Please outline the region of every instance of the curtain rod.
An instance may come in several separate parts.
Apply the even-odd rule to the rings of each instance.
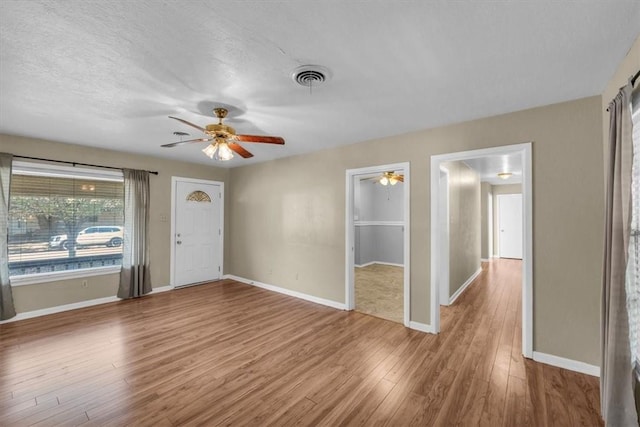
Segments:
[[[107,166],[91,164],[78,162],[65,161],[48,159],[35,157],[15,155],[13,157],[25,159],[36,160],[42,161],[59,163],[70,164],[74,166],[80,165],[81,166],[85,166],[103,168],[107,169],[122,170],[122,168]],[[158,175],[158,171],[146,171],[149,173],[154,175]]]
[[[636,81],[640,76],[640,70],[638,70],[633,76],[629,78],[629,82],[631,83],[632,87],[633,87]],[[609,107],[607,107],[606,109],[607,113],[609,111]]]

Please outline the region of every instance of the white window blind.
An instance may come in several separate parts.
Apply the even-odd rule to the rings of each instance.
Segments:
[[[122,250],[123,203],[124,191],[122,173],[116,172],[18,162],[14,162],[10,190],[9,223],[8,241],[9,245],[9,268],[12,279],[28,276],[51,275],[62,272],[109,267],[121,264]]]
[[[628,264],[626,274],[626,286],[630,341],[632,354],[631,361],[637,370],[640,365],[640,90],[635,90],[632,99],[633,145],[632,188],[632,206],[631,235],[628,256]]]

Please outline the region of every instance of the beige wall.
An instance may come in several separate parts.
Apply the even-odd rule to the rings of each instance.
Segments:
[[[491,186],[491,191],[493,199],[492,201],[493,205],[493,215],[492,219],[493,227],[493,256],[497,257],[499,253],[499,243],[498,210],[498,200],[497,196],[501,194],[522,194],[522,184],[506,184],[504,185],[497,185]]]
[[[151,275],[154,288],[168,285],[170,280],[170,258],[171,176],[178,176],[227,182],[228,170],[224,169],[114,151],[92,148],[0,134],[0,151],[20,155],[60,160],[72,161],[109,166],[154,170],[159,172],[158,176],[150,176],[150,195],[151,210],[150,223],[151,245]],[[118,274],[89,277],[87,289],[81,286],[82,279],[60,281],[14,287],[13,292],[17,312],[19,313],[115,295],[117,290]],[[167,221],[161,221],[161,216],[167,217]]]
[[[448,171],[449,217],[449,228],[450,232],[449,245],[449,297],[455,294],[470,277],[474,275],[480,267],[481,237],[480,208],[480,180],[477,173],[460,160],[456,162],[446,162],[441,165]]]
[[[493,205],[492,192],[492,185],[486,182],[481,182],[480,207],[481,213],[480,217],[481,223],[481,259],[487,260],[491,257],[493,237],[490,233],[492,233],[493,227],[493,220],[492,209]]]
[[[228,273],[344,303],[345,269],[345,169],[409,161],[411,165],[411,320],[428,324],[430,317],[430,175],[429,164],[431,155],[533,141],[534,325],[534,350],[597,365],[599,361],[599,307],[602,243],[603,181],[601,96],[587,98],[373,141],[232,169],[229,178],[232,183],[229,214],[231,240],[228,244]]]

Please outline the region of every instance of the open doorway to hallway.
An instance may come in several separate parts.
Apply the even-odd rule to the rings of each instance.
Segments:
[[[406,163],[347,170],[346,267],[346,299],[348,309],[408,325],[409,315],[409,167]]]
[[[518,310],[521,314],[522,353],[527,357],[532,357],[532,216],[531,143],[433,156],[431,160],[431,318],[436,333],[440,331],[440,306],[448,306],[457,300],[471,284],[478,282],[483,271],[491,268],[491,259],[498,256],[523,260],[517,261],[522,270],[518,280],[522,297]],[[456,311],[443,308],[443,315]]]

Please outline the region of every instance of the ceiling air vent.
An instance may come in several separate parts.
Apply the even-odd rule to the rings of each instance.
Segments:
[[[317,65],[304,65],[293,70],[292,76],[293,80],[300,85],[311,88],[312,87],[316,87],[329,80],[331,76],[330,71],[325,67]]]

